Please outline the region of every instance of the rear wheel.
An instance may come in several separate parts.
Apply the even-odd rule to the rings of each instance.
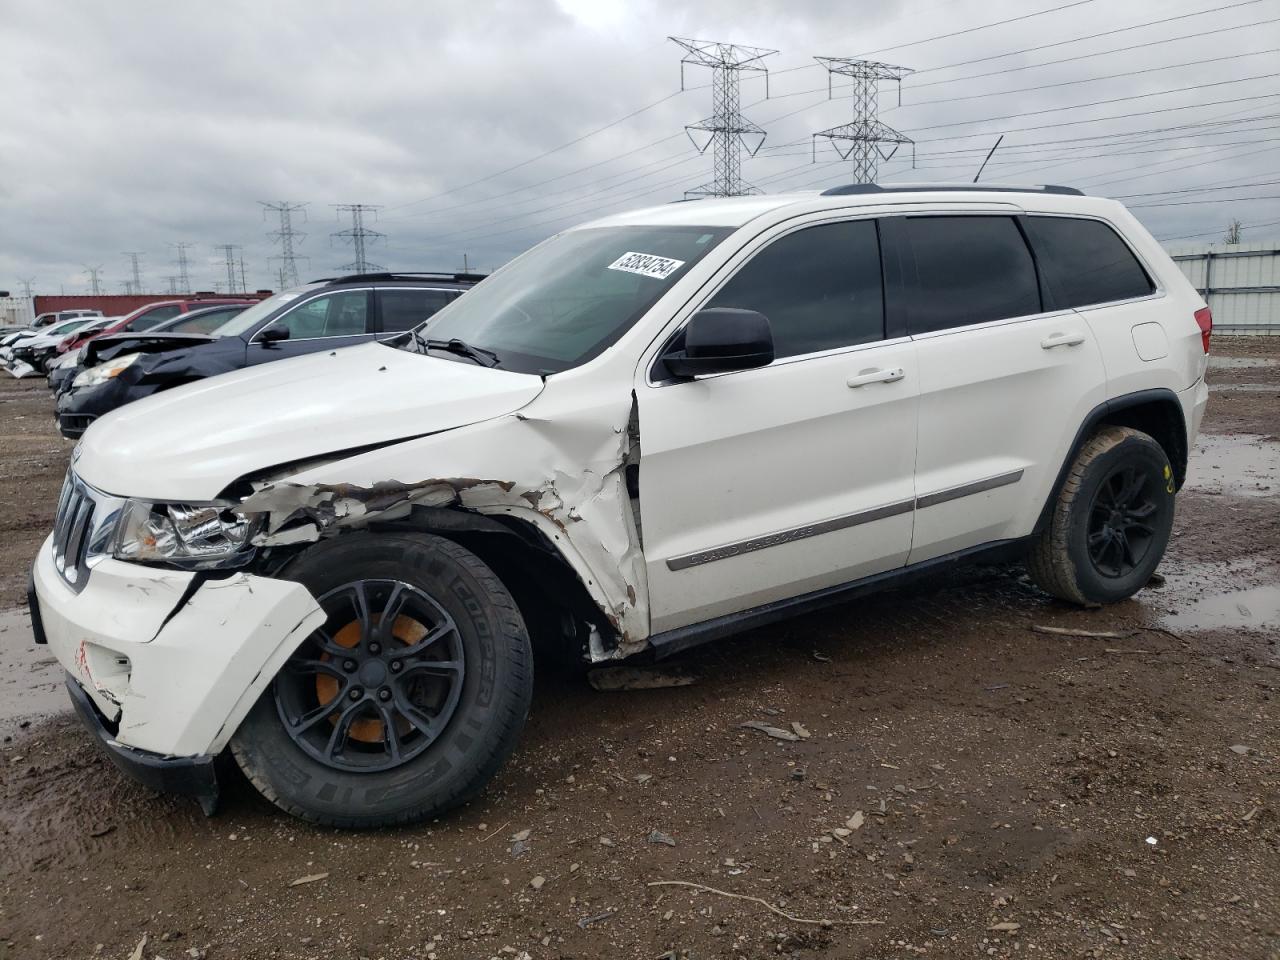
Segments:
[[[309,587],[329,619],[300,645],[233,737],[232,754],[256,788],[283,810],[315,822],[351,827],[370,827],[412,822],[435,815],[470,798],[483,787],[517,743],[532,693],[532,655],[524,624],[509,592],[485,564],[458,544],[429,534],[410,533],[386,535],[360,534],[314,546],[282,574]]]
[[[1034,581],[1047,592],[1062,599],[1081,604],[1109,603],[1130,597],[1146,584],[1163,556],[1170,537],[1174,513],[1175,485],[1171,466],[1162,447],[1148,435],[1129,427],[1107,426],[1095,433],[1080,451],[1055,502],[1049,524],[1039,536],[1028,557],[1027,566]]]

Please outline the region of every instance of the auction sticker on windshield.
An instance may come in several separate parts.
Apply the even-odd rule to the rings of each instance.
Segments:
[[[609,266],[608,269],[632,273],[664,280],[684,265],[685,261],[637,252],[626,252]]]

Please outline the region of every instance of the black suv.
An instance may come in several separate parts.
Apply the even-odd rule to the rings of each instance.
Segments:
[[[81,436],[94,419],[113,409],[156,392],[248,366],[394,336],[417,326],[480,281],[483,274],[380,273],[319,280],[275,295],[244,310],[211,334],[155,333],[102,338],[87,343],[82,370],[58,397],[56,414],[61,434],[72,439]]]

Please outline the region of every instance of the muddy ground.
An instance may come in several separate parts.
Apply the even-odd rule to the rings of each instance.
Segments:
[[[233,776],[222,812],[206,820],[192,803],[159,798],[123,779],[65,714],[20,725],[60,701],[22,612],[0,615],[0,730],[0,958],[131,957],[144,936],[146,958],[407,958],[910,957],[1280,957],[1280,381],[1280,340],[1217,340],[1211,407],[1159,585],[1120,605],[1088,612],[1047,600],[1011,568],[974,568],[708,647],[679,663],[699,681],[677,689],[600,693],[573,677],[544,670],[520,751],[478,801],[447,819],[418,828],[361,835],[311,828],[276,813]],[[53,433],[41,384],[4,382],[0,390],[0,596],[18,604],[27,562],[47,527],[70,446]],[[791,743],[739,726],[750,719],[809,734]],[[1090,638],[1035,633],[1037,624],[1119,634]]]

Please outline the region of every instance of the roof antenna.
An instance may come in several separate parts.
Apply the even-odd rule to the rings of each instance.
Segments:
[[[999,146],[1003,139],[1003,134],[999,136],[999,137],[987,155],[975,176],[972,182],[977,183],[984,169],[991,157]]]

